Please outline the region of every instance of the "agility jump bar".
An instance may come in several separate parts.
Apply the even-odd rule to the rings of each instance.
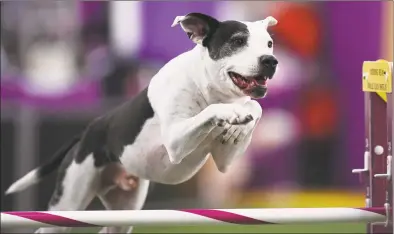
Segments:
[[[335,223],[342,222],[359,222],[363,223],[384,222],[387,220],[386,214],[388,211],[383,208],[377,207],[375,208],[279,208],[257,209],[203,209],[169,210],[121,210],[111,211],[107,210],[103,211],[44,211],[12,212],[1,212],[1,224],[2,228],[11,228],[24,227],[29,228],[52,227],[56,226],[65,227],[91,227],[126,226],[145,226],[188,225],[214,225],[227,224],[250,225],[283,224]]]

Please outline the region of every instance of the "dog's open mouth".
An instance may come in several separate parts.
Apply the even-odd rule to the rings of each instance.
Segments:
[[[253,88],[257,86],[264,87],[266,88],[267,86],[267,80],[272,78],[268,76],[254,76],[246,77],[234,72],[228,72],[229,77],[232,79],[233,83],[237,86],[242,90],[249,89]]]

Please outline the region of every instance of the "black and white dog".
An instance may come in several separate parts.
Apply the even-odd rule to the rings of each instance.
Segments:
[[[233,160],[242,155],[251,141],[253,131],[262,114],[262,110],[259,104],[250,98],[263,98],[267,92],[267,81],[274,76],[278,62],[273,53],[273,41],[266,29],[271,26],[278,22],[272,17],[256,22],[220,21],[201,13],[191,13],[185,16],[177,16],[172,26],[180,25],[191,40],[197,44],[193,49],[176,57],[166,64],[152,79],[148,87],[136,97],[106,114],[93,120],[87,127],[84,132],[58,151],[51,161],[33,170],[10,186],[6,193],[18,192],[39,181],[53,171],[58,170],[58,183],[49,205],[49,210],[84,210],[95,196],[99,197],[106,208],[114,210],[141,209],[147,196],[149,181],[167,184],[178,184],[188,180],[197,173],[211,155],[219,171],[225,172]],[[132,190],[123,189],[103,182],[102,177],[106,167],[114,162],[120,162],[126,171],[138,178],[138,182]],[[120,233],[131,232],[132,227],[109,227],[101,229],[101,233]],[[69,232],[68,228],[40,228],[36,233],[52,233]]]

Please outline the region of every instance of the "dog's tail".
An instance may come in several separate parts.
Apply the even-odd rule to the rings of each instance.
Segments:
[[[80,140],[81,136],[77,134],[72,140],[57,151],[51,159],[42,165],[36,168],[29,172],[24,176],[15,182],[9,187],[5,193],[6,195],[14,193],[19,192],[37,183],[42,179],[56,170],[60,165],[70,149]]]

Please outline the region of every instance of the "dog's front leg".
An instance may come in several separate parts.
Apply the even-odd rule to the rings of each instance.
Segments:
[[[226,125],[225,128],[226,129],[223,134],[218,136],[217,143],[212,148],[211,154],[217,167],[220,172],[226,172],[231,163],[239,157],[244,154],[251,141],[253,132],[260,119],[262,114],[262,110],[260,104],[254,100],[250,100],[244,105],[248,112],[252,114],[254,120],[245,125]]]
[[[235,125],[243,125],[248,123],[253,120],[252,113],[249,113],[247,109],[240,105],[228,104],[212,104],[198,114],[190,118],[175,120],[171,122],[167,120],[167,124],[162,124],[162,131],[164,143],[169,155],[171,163],[179,164],[183,159],[185,157],[195,150],[214,128],[219,126],[221,127],[226,124]]]

